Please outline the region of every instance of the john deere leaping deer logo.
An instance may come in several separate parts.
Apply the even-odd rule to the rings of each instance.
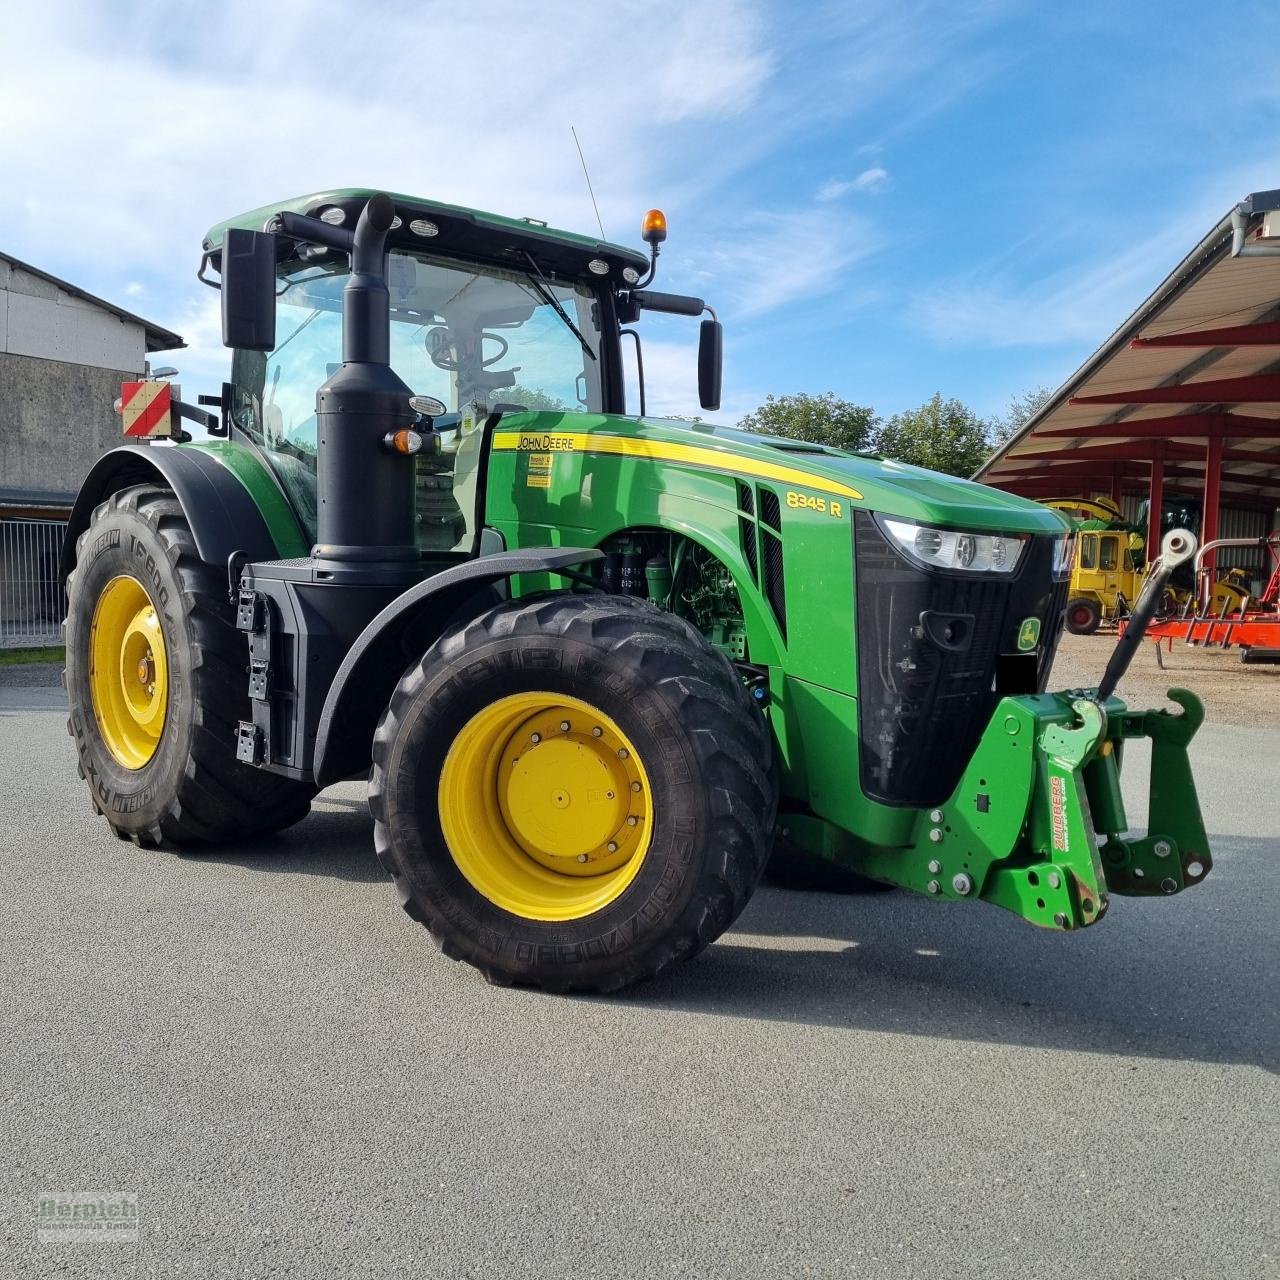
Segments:
[[[1027,652],[1034,650],[1038,642],[1041,628],[1040,620],[1035,617],[1028,617],[1022,623],[1019,630],[1017,640],[1017,646],[1020,651]]]

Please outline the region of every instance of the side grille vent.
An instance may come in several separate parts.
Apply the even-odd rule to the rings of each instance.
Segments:
[[[784,639],[787,635],[783,549],[781,539],[762,527],[761,533],[764,567],[764,589]]]
[[[754,521],[740,516],[739,521],[740,541],[743,554],[749,568],[753,581],[759,582],[758,556],[756,538],[756,527]]]
[[[749,485],[739,482],[737,487],[738,491],[738,502],[740,511],[749,516],[754,515],[755,507],[753,490]]]
[[[780,512],[780,503],[776,493],[770,489],[762,487],[759,492],[760,500],[761,519],[767,525],[776,531],[781,531]]]

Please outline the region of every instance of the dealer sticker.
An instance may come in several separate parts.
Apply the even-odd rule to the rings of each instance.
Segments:
[[[1066,787],[1064,779],[1060,775],[1054,774],[1050,778],[1051,834],[1054,849],[1063,853],[1069,853],[1069,830],[1066,813]]]

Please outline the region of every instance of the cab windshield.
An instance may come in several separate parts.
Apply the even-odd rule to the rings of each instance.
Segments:
[[[387,275],[391,299],[391,365],[414,393],[435,397],[450,409],[437,423],[443,435],[443,452],[416,459],[418,544],[425,550],[462,549],[474,535],[475,493],[482,422],[498,406],[508,409],[601,411],[602,406],[600,306],[593,288],[529,268],[528,272],[447,260],[398,250],[389,255]],[[341,362],[341,295],[347,279],[346,264],[282,263],[277,276],[277,346],[270,354],[239,350],[233,354],[234,421],[265,453],[313,541],[316,529],[316,392]]]

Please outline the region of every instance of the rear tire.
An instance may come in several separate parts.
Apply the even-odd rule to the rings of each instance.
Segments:
[[[777,804],[769,733],[731,664],[685,621],[647,605],[614,596],[561,594],[503,603],[444,634],[401,680],[375,734],[369,792],[378,856],[393,878],[407,912],[430,930],[446,955],[478,966],[491,982],[525,984],[556,991],[612,991],[657,973],[705,948],[735,920],[757,885],[767,857]],[[577,827],[531,851],[528,836],[562,823],[550,806],[541,827],[520,825],[517,766],[536,774],[539,753],[562,764],[539,784],[563,811],[579,813],[585,832],[598,812],[607,814],[590,855],[567,843]],[[646,779],[617,788],[623,798],[634,791],[639,828],[619,812],[617,833],[610,837],[606,803],[617,803],[608,784],[588,781],[623,755]],[[615,867],[600,850],[620,844],[614,862],[626,854],[629,829],[644,836],[636,851]],[[486,769],[466,807],[459,801],[461,778]],[[574,861],[600,865],[599,873],[570,872]],[[475,736],[496,724],[489,739]]]
[[[1097,631],[1101,623],[1101,611],[1097,603],[1091,599],[1082,597],[1069,600],[1065,613],[1066,629],[1073,634],[1082,635],[1091,635]]]
[[[119,491],[97,507],[78,542],[76,566],[67,583],[66,660],[64,679],[70,710],[68,728],[79,754],[79,773],[90,785],[92,804],[120,837],[151,845],[224,841],[284,829],[307,815],[315,788],[237,762],[235,755],[236,721],[248,717],[247,644],[235,628],[223,572],[201,560],[180,502],[169,489],[144,484]],[[104,677],[103,602],[118,597],[123,587],[127,597],[150,607],[155,654],[145,657],[164,702],[142,735],[129,715],[128,702]],[[122,648],[119,657],[126,685],[134,655]]]

